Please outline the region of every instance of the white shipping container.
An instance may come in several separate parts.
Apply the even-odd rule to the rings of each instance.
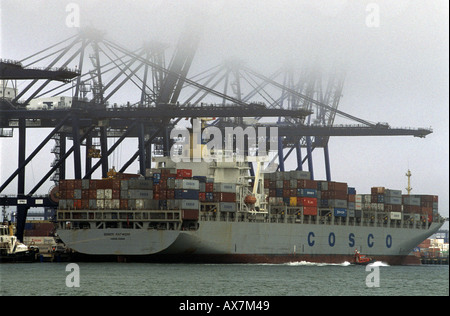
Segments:
[[[183,200],[178,200],[179,202],[179,209],[188,210],[198,210],[199,208],[199,202],[198,200],[194,200],[182,199]]]
[[[295,170],[291,171],[290,170],[289,175],[290,179],[304,179],[308,180],[312,177],[310,177],[310,172],[306,171]]]
[[[355,202],[355,210],[362,210],[362,203]]]
[[[105,197],[105,190],[103,189],[97,189],[97,199],[104,199]]]
[[[356,194],[355,198],[355,202],[358,203],[362,203],[362,195],[360,194]]]
[[[97,199],[96,202],[97,200],[96,204],[97,202],[97,209],[104,209],[105,205],[105,204],[103,199]]]
[[[385,196],[396,197],[400,197],[401,199],[402,195],[402,191],[400,190],[385,189]]]
[[[112,209],[119,209],[120,207],[120,200],[118,199],[114,199],[110,201],[112,201]]]
[[[214,192],[232,193],[236,193],[236,184],[232,183],[214,183],[214,187],[213,188]]]
[[[104,190],[105,192],[105,197],[103,198],[108,199],[112,199],[112,189],[106,189]]]
[[[104,200],[104,207],[107,211],[108,210],[112,209],[112,201],[111,199],[108,199]]]
[[[219,210],[222,212],[236,212],[236,203],[232,202],[220,202],[219,205]]]
[[[184,179],[175,179],[175,189],[180,189],[195,190],[199,190],[199,182],[198,180]],[[214,186],[215,188],[215,185]]]
[[[393,220],[401,220],[402,216],[402,213],[400,212],[390,212],[390,219]]]

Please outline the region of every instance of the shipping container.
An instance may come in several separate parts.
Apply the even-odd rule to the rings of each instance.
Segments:
[[[185,220],[198,220],[199,216],[199,211],[197,210],[182,210],[182,219]]]
[[[421,205],[421,201],[420,197],[411,196],[405,195],[403,195],[402,198],[403,203],[402,204],[406,205],[415,206],[419,206]]]
[[[153,195],[153,190],[137,189],[129,189],[128,192],[128,198],[131,199],[152,199]]]
[[[198,180],[186,179],[176,179],[175,182],[175,189],[184,189],[195,190],[199,190],[199,182]]]
[[[300,197],[308,197],[317,198],[317,190],[315,189],[310,189],[304,188],[306,189],[297,189],[297,196]]]
[[[219,205],[219,210],[222,212],[236,212],[236,203],[228,202],[220,202]]]
[[[176,177],[179,178],[191,178],[192,176],[192,170],[190,169],[177,169],[176,172]]]
[[[96,198],[99,199],[104,199],[105,197],[105,190],[103,189],[97,189],[97,194]]]
[[[303,215],[314,216],[318,215],[317,214],[317,207],[311,206],[303,206],[301,209],[303,213]]]
[[[104,192],[104,198],[106,199],[110,199],[108,200],[112,199],[112,189],[105,189]]]
[[[177,199],[191,199],[198,200],[199,198],[199,191],[197,190],[177,189],[175,190],[174,191],[174,198]],[[162,197],[161,199],[163,199]]]
[[[401,198],[402,196],[402,191],[400,190],[385,189],[385,193],[384,194],[385,196],[396,197]]]
[[[303,179],[301,180],[297,180],[297,188],[310,189],[317,189],[317,182],[313,180],[309,180]]]
[[[198,200],[180,199],[182,200],[178,200],[178,208],[182,210],[199,210],[199,205],[200,205]]]
[[[389,215],[390,219],[393,220],[400,220],[402,219],[402,215],[401,212],[390,212]]]
[[[402,199],[401,197],[391,196],[385,196],[385,198],[384,203],[386,204],[401,205],[402,203]]]
[[[104,209],[105,205],[104,200],[102,199],[97,199],[96,202],[97,209]]]
[[[348,205],[346,204],[348,203],[347,200],[339,199],[330,199],[328,200],[328,204],[330,207],[339,208],[347,208]]]
[[[290,197],[290,201],[289,206],[297,206],[297,197]]]
[[[215,203],[216,202],[235,202],[236,200],[236,193],[220,192],[216,192],[214,193],[213,194]]]
[[[298,197],[297,200],[297,205],[300,206],[312,206],[317,207],[317,200],[316,198],[302,197]]]
[[[128,180],[128,189],[144,189],[142,190],[149,189],[153,189],[153,182],[151,179],[147,179],[136,178]]]
[[[311,178],[310,174],[311,173],[307,171],[293,170],[294,171],[290,171],[286,174],[288,174],[290,179],[303,179],[308,180]]]
[[[335,206],[334,211],[334,216],[339,217],[346,217],[347,215],[347,209],[343,208],[336,208]]]

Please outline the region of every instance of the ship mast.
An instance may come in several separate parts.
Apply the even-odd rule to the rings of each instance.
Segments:
[[[408,168],[408,173],[407,171],[406,175],[408,178],[408,185],[406,189],[407,190],[407,194],[410,195],[410,193],[412,190],[410,179],[412,174]]]

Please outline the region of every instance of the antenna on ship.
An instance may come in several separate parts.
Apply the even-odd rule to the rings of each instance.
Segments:
[[[410,184],[410,179],[412,174],[408,168],[408,173],[407,171],[406,175],[408,178],[408,185],[406,189],[407,190],[407,194],[410,195],[411,190],[412,192],[411,182]]]

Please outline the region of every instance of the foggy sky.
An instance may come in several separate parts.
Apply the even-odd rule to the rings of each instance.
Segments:
[[[449,28],[448,1],[402,0],[369,1],[321,0],[308,1],[284,0],[190,0],[122,1],[1,0],[1,57],[19,60],[77,33],[77,29],[66,26],[66,7],[70,2],[80,6],[80,27],[91,26],[107,32],[107,38],[135,50],[148,40],[159,40],[174,47],[188,17],[193,17],[197,24],[203,28],[203,36],[188,77],[218,64],[231,57],[238,58],[267,77],[285,63],[290,62],[294,65],[318,65],[326,69],[337,65],[346,71],[346,79],[339,109],[345,112],[372,122],[387,122],[393,127],[433,127],[433,133],[423,139],[408,137],[334,137],[329,142],[332,180],[345,182],[357,188],[357,193],[369,193],[372,185],[405,190],[407,169],[411,169],[413,194],[439,194],[439,211],[448,216],[449,196],[449,98],[448,83],[449,55],[448,44]],[[17,137],[13,139],[0,139],[2,182],[10,175],[17,165]],[[318,149],[314,154],[315,179],[324,179],[323,152]],[[368,27],[367,20],[371,3],[379,7],[379,27]],[[27,179],[27,188],[40,179],[38,165],[34,163],[32,177]],[[14,193],[16,184],[12,184],[2,193]],[[39,137],[33,134],[28,141],[28,153],[32,150],[33,137]],[[336,123],[353,123],[337,117]],[[294,167],[294,161],[291,157],[287,165]]]

